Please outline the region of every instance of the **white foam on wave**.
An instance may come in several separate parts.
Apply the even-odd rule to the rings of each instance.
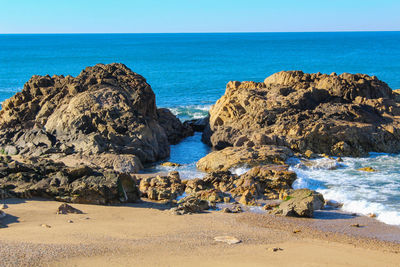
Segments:
[[[192,179],[199,178],[203,178],[206,174],[206,173],[199,171],[196,167],[195,163],[191,163],[189,164],[184,164],[180,166],[176,167],[157,165],[151,168],[144,170],[145,173],[159,173],[159,172],[163,173],[167,173],[171,171],[178,171],[182,180]]]
[[[400,156],[374,153],[368,158],[344,158],[342,163],[339,163],[335,166],[326,159],[319,159],[311,160],[311,164],[306,165],[301,163],[296,159],[290,159],[291,169],[297,173],[298,178],[293,185],[294,188],[310,188],[322,193],[326,199],[331,199],[343,203],[342,210],[355,213],[366,215],[373,213],[377,215],[377,219],[385,223],[395,225],[400,225]],[[369,166],[379,171],[376,172],[368,172],[358,171],[358,168]]]
[[[173,114],[181,118],[186,119],[199,119],[204,117],[207,116],[208,112],[210,109],[212,105],[185,105],[187,106],[169,107],[169,108]]]
[[[245,165],[245,166],[234,167],[228,170],[233,174],[235,174],[239,176],[245,173],[251,169],[249,166]]]

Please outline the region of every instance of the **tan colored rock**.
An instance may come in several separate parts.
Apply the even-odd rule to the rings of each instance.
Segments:
[[[394,153],[400,152],[400,104],[397,92],[393,93],[386,83],[379,80],[374,76],[344,73],[340,75],[309,74],[298,71],[283,71],[268,77],[263,83],[247,82],[229,82],[226,89],[225,93],[210,110],[209,124],[203,134],[203,141],[218,149],[222,149],[229,146],[240,147],[250,147],[268,145],[286,146],[297,152],[304,153],[309,150],[319,154],[324,153],[334,156],[356,156],[365,155],[371,151]]]
[[[306,189],[296,189],[289,195],[281,203],[276,209],[272,211],[272,213],[285,216],[298,217],[306,217],[313,218],[314,210],[318,210],[324,208],[324,200],[323,195],[312,190]]]
[[[250,166],[250,167],[262,164],[274,163],[277,164],[283,164],[289,157],[293,155],[292,151],[289,149],[284,147],[270,146],[262,146],[260,147],[228,147],[222,150],[212,152],[199,160],[196,165],[198,169],[208,172],[217,171],[225,171],[238,166]]]
[[[152,177],[142,178],[139,185],[139,189],[142,194],[142,196],[146,197],[151,200],[155,200],[160,201],[166,200],[170,201],[174,199],[183,193],[185,189],[185,185],[181,181],[178,172],[172,171],[166,176],[157,175],[156,177]]]
[[[242,241],[237,238],[232,236],[218,236],[213,239],[218,242],[223,242],[231,245],[233,244],[237,244],[241,242]]]
[[[182,166],[181,164],[170,162],[165,162],[161,163],[161,166],[170,167],[178,167]]]
[[[377,172],[377,170],[371,167],[367,166],[368,167],[359,168],[358,171],[371,172]]]

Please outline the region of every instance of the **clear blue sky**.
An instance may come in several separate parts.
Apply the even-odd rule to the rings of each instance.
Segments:
[[[180,32],[261,32],[292,31],[359,31],[400,30],[400,0],[228,0],[146,0],[140,1],[128,0],[0,0],[0,33],[105,33]]]

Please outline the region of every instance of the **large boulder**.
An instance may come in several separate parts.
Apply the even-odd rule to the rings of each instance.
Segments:
[[[286,146],[297,152],[303,153],[309,150],[314,152],[340,156],[361,156],[371,151],[392,153],[400,151],[400,107],[398,94],[394,94],[387,84],[379,80],[374,76],[344,73],[340,75],[313,74],[307,74],[300,71],[283,71],[266,78],[264,82],[229,82],[225,93],[210,110],[209,124],[203,134],[203,141],[218,149],[232,146],[241,147],[271,145]]]
[[[324,200],[323,195],[315,191],[307,189],[299,189],[295,190],[285,198],[279,206],[271,212],[278,215],[296,217],[307,217],[312,218],[315,210],[321,210],[324,206]]]
[[[291,150],[285,147],[279,147],[271,145],[270,146],[248,147],[228,147],[218,151],[214,151],[199,160],[196,165],[198,169],[208,172],[225,171],[235,167],[245,166],[250,167],[262,164],[275,163],[283,164],[293,153]]]
[[[66,155],[75,155],[80,154],[97,156],[104,153],[135,156],[139,160],[131,158],[129,164],[124,166],[117,162],[114,169],[131,170],[140,168],[140,163],[153,162],[169,156],[169,145],[176,142],[191,133],[191,129],[182,124],[172,113],[164,109],[157,110],[155,102],[155,96],[150,86],[142,76],[133,72],[123,64],[114,63],[106,65],[100,64],[84,69],[77,77],[65,76],[33,76],[24,86],[23,90],[4,102],[0,114],[0,146],[14,154],[29,156]]]

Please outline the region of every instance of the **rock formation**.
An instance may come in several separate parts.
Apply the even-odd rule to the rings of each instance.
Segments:
[[[323,209],[324,205],[324,200],[323,195],[312,190],[306,189],[299,189],[294,191],[288,195],[276,209],[271,212],[272,213],[279,215],[297,217],[306,217],[313,218],[314,210],[318,210]]]
[[[283,71],[266,78],[262,83],[250,82],[229,82],[225,93],[210,110],[209,124],[203,134],[203,141],[218,149],[222,149],[229,146],[240,147],[247,147],[271,145],[284,146],[290,148],[295,152],[303,153],[309,150],[315,153],[322,153],[339,156],[361,156],[371,151],[392,153],[400,151],[400,105],[397,94],[392,92],[388,85],[375,77],[362,74],[308,74],[298,71]]]
[[[155,96],[150,86],[142,76],[133,72],[123,64],[114,63],[107,65],[100,64],[84,69],[77,77],[65,76],[33,76],[24,86],[23,90],[4,102],[0,114],[0,145],[4,153],[28,156],[36,156],[58,158],[68,155],[90,155],[93,162],[101,155],[107,154],[107,164],[124,171],[136,171],[141,167],[141,163],[152,162],[169,156],[169,143],[176,143],[181,139],[192,133],[190,128],[182,124],[169,110],[156,108]],[[124,166],[120,166],[128,156],[130,163]],[[103,167],[101,159],[99,166]]]
[[[208,172],[225,171],[234,167],[243,166],[251,167],[263,164],[274,163],[282,164],[291,156],[293,156],[293,152],[289,149],[285,147],[279,147],[271,145],[272,146],[248,147],[228,147],[222,150],[212,152],[199,160],[196,165],[198,169]]]
[[[161,201],[165,200],[170,201],[176,199],[176,197],[182,194],[185,190],[185,186],[181,182],[178,172],[172,171],[166,176],[158,175],[155,177],[142,178],[140,182],[139,189],[142,195],[142,196],[146,197],[151,200],[156,200]]]
[[[125,202],[136,202],[139,198],[139,191],[137,187],[135,178],[128,174],[113,172],[115,171],[94,170],[86,166],[82,166],[75,168],[66,167],[63,163],[40,159],[31,159],[30,162],[24,163],[12,160],[10,157],[0,157],[0,187],[7,192],[8,196],[25,198],[38,197],[43,197],[65,202],[89,204],[107,204]]]

